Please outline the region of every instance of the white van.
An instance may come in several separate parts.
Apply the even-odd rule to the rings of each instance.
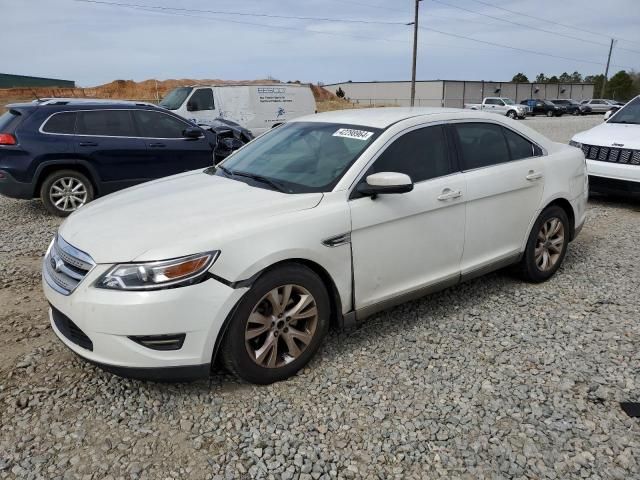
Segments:
[[[257,136],[274,127],[294,118],[316,112],[316,105],[312,91],[307,85],[287,84],[254,84],[250,85],[194,86],[176,88],[163,98],[160,105],[187,119],[201,124],[209,122],[221,117],[238,123]]]

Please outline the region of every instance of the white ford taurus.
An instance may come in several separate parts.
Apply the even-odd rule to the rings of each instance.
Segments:
[[[60,228],[45,257],[42,278],[54,331],[69,348],[88,360],[123,375],[155,379],[186,379],[207,375],[216,359],[247,382],[268,383],[287,378],[304,366],[317,351],[331,324],[349,326],[380,310],[508,265],[516,265],[523,278],[534,283],[547,280],[559,269],[570,242],[584,225],[587,188],[585,158],[579,149],[550,141],[522,124],[496,115],[461,110],[388,108],[332,112],[295,119],[248,144],[217,167],[186,173],[129,189],[91,203],[69,217]]]

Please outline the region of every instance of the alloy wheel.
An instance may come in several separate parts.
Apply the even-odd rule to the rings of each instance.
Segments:
[[[561,257],[565,241],[565,231],[563,223],[558,217],[552,217],[543,223],[537,235],[535,253],[535,261],[537,266],[540,271],[548,271],[554,268]]]
[[[88,194],[86,186],[79,179],[72,177],[63,177],[56,180],[51,186],[49,190],[49,197],[53,205],[58,209],[65,212],[72,212],[82,206],[87,202]]]
[[[298,285],[289,284],[274,288],[265,295],[255,306],[247,321],[245,329],[245,345],[250,358],[258,365],[265,368],[277,368],[296,360],[306,349],[314,338],[318,324],[318,312],[316,301],[309,291]]]

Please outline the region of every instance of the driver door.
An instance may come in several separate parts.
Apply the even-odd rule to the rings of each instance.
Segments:
[[[361,182],[370,174],[385,171],[404,173],[411,176],[415,188],[409,193],[380,195],[376,198],[360,197],[353,191],[349,202],[352,224],[351,236],[356,310],[367,308],[442,282],[458,282],[464,243],[465,215],[464,199],[466,187],[463,175],[459,172],[443,125],[416,128],[398,135],[367,170]]]

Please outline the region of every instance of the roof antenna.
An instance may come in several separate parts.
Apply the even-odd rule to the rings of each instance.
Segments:
[[[35,97],[38,102],[42,102],[42,101],[38,96],[35,90],[32,90],[32,93],[34,97]]]

